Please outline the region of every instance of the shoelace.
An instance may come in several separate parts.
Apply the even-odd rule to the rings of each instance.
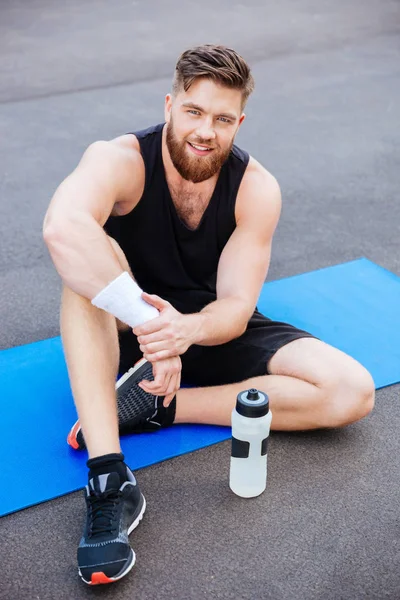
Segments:
[[[89,507],[89,521],[88,534],[90,538],[107,533],[112,534],[116,524],[115,519],[121,494],[119,490],[107,490],[100,495],[96,495],[92,491],[87,500]]]

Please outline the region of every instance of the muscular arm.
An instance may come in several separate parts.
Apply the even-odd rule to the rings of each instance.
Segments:
[[[93,300],[101,290],[120,275],[123,270],[103,226],[110,214],[121,215],[129,213],[140,199],[144,186],[144,166],[140,153],[134,146],[132,139],[126,140],[119,138],[110,142],[97,142],[88,148],[75,171],[60,185],[53,197],[46,215],[43,227],[43,234],[55,266],[65,285],[81,296]],[[179,356],[173,355],[165,360],[154,361],[153,371],[154,381],[141,381],[140,386],[149,393],[164,397],[164,407],[169,405],[180,385],[181,362]],[[128,294],[126,301],[128,306],[132,299]],[[108,311],[118,318],[118,311]]]
[[[194,343],[202,345],[218,345],[238,337],[245,331],[248,321],[253,313],[269,267],[273,235],[279,219],[281,207],[281,197],[279,187],[275,179],[260,167],[249,175],[239,190],[236,213],[237,227],[226,245],[220,258],[217,277],[217,300],[207,306],[197,315],[193,315],[196,334]]]
[[[142,194],[144,182],[144,171],[141,156],[134,148],[129,148],[121,144],[101,141],[93,144],[87,149],[76,169],[63,181],[54,194],[45,217],[43,228],[43,236],[54,264],[65,285],[80,295],[91,299],[109,283],[122,273],[122,269],[103,226],[113,210],[122,215],[131,210]]]

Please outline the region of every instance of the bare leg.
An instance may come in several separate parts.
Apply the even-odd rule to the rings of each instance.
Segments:
[[[360,419],[372,410],[374,403],[374,382],[366,369],[348,355],[318,340],[310,338],[303,338],[290,343],[279,350],[269,363],[269,371],[274,374],[251,378],[244,382],[214,387],[180,389],[177,395],[176,423],[207,423],[221,425],[230,425],[232,410],[239,392],[252,387],[258,388],[269,395],[272,414],[272,429],[290,431],[343,426]]]
[[[64,287],[62,294],[60,324],[62,341],[69,374],[70,383],[83,433],[90,458],[110,453],[121,452],[119,439],[115,384],[119,362],[119,351],[117,321],[113,316],[93,306],[89,300]],[[126,258],[116,242],[109,238],[124,270],[130,271]],[[119,323],[119,328],[128,328]]]
[[[273,416],[271,427],[276,430],[301,430],[321,427],[321,413],[324,407],[324,392],[312,384],[290,377],[269,375],[249,379],[243,382],[221,386],[201,388],[186,388],[179,390],[177,397],[177,403],[175,423],[205,423],[230,426],[231,420],[231,413],[236,403],[236,398],[239,392],[253,387],[263,391],[269,395],[271,409]]]
[[[116,403],[115,382],[119,360],[119,348],[116,321],[114,317],[94,307],[89,300],[78,295],[68,288],[64,288],[62,296],[61,321],[61,334],[71,387],[90,458],[104,454],[120,452]]]

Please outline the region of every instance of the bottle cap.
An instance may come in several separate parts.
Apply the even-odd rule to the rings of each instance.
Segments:
[[[240,392],[237,397],[236,410],[240,415],[251,418],[256,418],[264,416],[269,413],[269,399],[266,394],[254,388]]]

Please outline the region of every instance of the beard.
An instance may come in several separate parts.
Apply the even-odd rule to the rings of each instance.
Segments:
[[[192,142],[196,144],[208,145],[214,149],[210,152],[210,156],[202,156],[190,155],[187,146],[187,139],[180,141],[178,140],[173,129],[172,115],[170,121],[167,125],[166,134],[166,143],[173,164],[176,169],[182,178],[193,183],[199,183],[209,179],[219,171],[227,159],[233,146],[233,139],[227,149],[215,148],[210,140],[206,140],[198,138]]]

